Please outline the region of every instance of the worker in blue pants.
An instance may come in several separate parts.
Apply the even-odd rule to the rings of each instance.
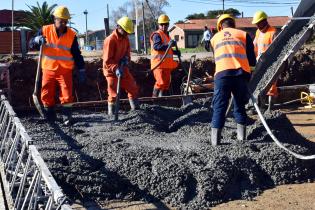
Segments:
[[[246,123],[247,117],[245,109],[245,106],[248,101],[248,97],[247,84],[251,75],[251,70],[250,66],[255,66],[256,62],[254,47],[251,37],[244,31],[235,28],[235,18],[228,14],[224,14],[219,17],[217,24],[218,33],[211,39],[211,44],[214,51],[214,56],[216,67],[214,78],[214,92],[212,104],[213,110],[211,134],[211,143],[214,147],[220,143],[221,132],[225,122],[225,115],[231,95],[233,93],[234,116],[237,123],[237,139],[241,141],[246,140]]]

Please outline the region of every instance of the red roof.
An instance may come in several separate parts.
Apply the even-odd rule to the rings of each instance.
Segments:
[[[212,27],[216,28],[217,19],[191,19],[193,20],[189,20],[185,23],[174,24],[178,27],[184,30],[203,30],[205,25],[209,27],[207,28],[212,28]],[[271,26],[277,27],[281,27],[287,23],[290,18],[287,16],[274,16],[272,17],[268,17],[268,21]],[[252,18],[253,17],[246,17],[244,18],[237,18],[236,21],[236,27],[239,28],[251,28],[256,27],[255,25],[251,24]],[[172,30],[172,29],[173,28],[169,29]]]
[[[11,24],[12,14],[12,10],[0,10],[0,26],[11,26],[12,22]],[[25,12],[21,11],[14,11],[14,21],[20,20],[21,18],[25,16]]]

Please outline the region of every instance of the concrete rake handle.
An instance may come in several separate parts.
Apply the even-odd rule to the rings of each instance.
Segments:
[[[33,95],[32,94],[34,104],[36,108],[41,116],[42,117],[44,117],[44,114],[41,106],[38,99],[38,95],[40,83],[41,73],[42,54],[43,50],[43,45],[40,45],[40,48],[38,62],[36,74],[34,90]]]

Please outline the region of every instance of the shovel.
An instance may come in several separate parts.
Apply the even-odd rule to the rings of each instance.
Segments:
[[[189,97],[188,95],[190,84],[191,78],[193,65],[196,59],[196,55],[192,55],[190,59],[190,63],[188,75],[186,87],[184,93],[183,101],[183,105],[188,105],[186,104],[192,103],[192,99],[190,95]]]
[[[43,118],[45,117],[44,114],[42,107],[38,99],[38,93],[40,84],[41,72],[42,53],[43,49],[43,45],[41,45],[40,48],[37,68],[35,82],[34,92],[33,92],[32,96],[34,104],[41,117]]]
[[[117,121],[118,121],[118,115],[120,103],[120,92],[121,80],[121,76],[122,75],[118,76],[117,88],[116,92],[117,94],[115,104],[115,113],[114,120]],[[122,68],[121,66],[120,68]]]

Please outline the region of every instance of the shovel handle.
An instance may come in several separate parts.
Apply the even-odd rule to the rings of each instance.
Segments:
[[[117,88],[116,93],[117,93],[115,105],[115,121],[118,121],[118,115],[120,103],[120,92],[121,80],[121,76],[118,76]]]
[[[40,48],[38,61],[36,73],[35,83],[33,95],[36,95],[37,96],[39,89],[40,82],[41,72],[42,55],[43,49],[43,45],[40,45]]]

